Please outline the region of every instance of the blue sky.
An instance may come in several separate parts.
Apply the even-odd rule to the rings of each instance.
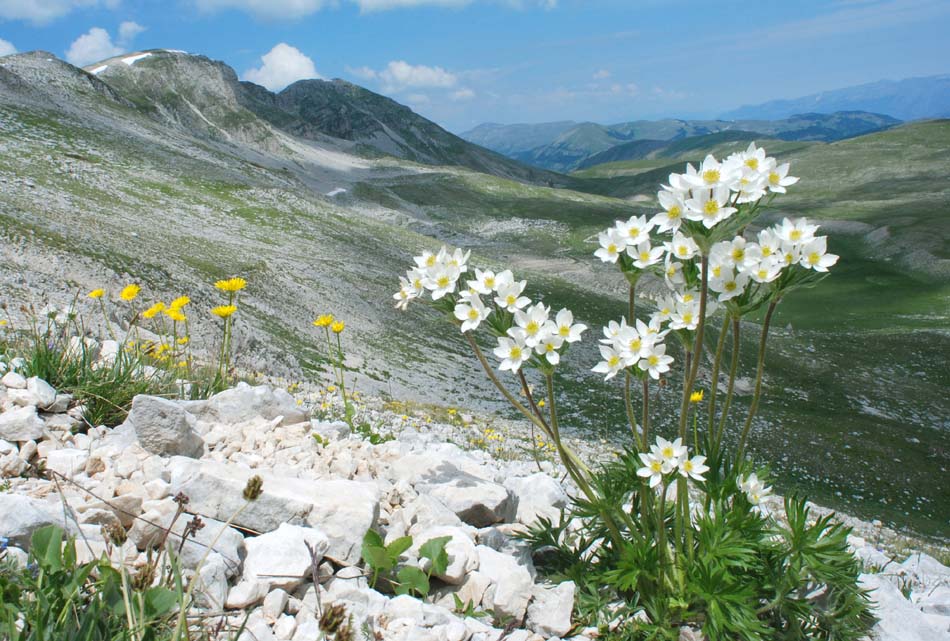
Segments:
[[[180,49],[225,61],[243,77],[275,89],[302,77],[344,78],[392,97],[455,132],[483,122],[540,122],[566,119],[607,123],[654,117],[710,117],[737,106],[879,80],[950,72],[950,3],[945,0],[856,0],[784,2],[633,0],[0,0],[0,53],[44,49],[82,65],[122,52],[150,48]]]

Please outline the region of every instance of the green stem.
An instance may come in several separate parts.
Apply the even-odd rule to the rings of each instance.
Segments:
[[[728,313],[724,316],[723,323],[718,337],[711,378],[708,411],[707,437],[710,439],[710,444],[718,450],[718,446],[715,443],[714,438],[716,401],[718,392],[718,383],[721,365],[722,354],[724,350],[725,340],[728,333],[730,318]]]
[[[689,402],[697,374],[702,352],[708,291],[708,256],[704,254],[701,260],[701,279],[700,304],[698,325],[692,355],[692,364],[687,366],[688,375],[684,387],[680,413],[679,432],[684,445],[687,441],[687,417]]]
[[[642,450],[646,451],[649,445],[649,377],[644,376],[642,383],[643,394],[642,423]]]
[[[637,426],[631,395],[631,388],[632,374],[627,370],[625,370],[624,399],[625,411],[634,441],[640,451],[646,451],[646,444],[641,440],[640,433]]]
[[[733,340],[729,378],[728,380],[726,397],[721,414],[719,427],[716,438],[717,448],[721,445],[724,434],[725,427],[734,394],[735,382],[738,368],[740,345],[740,321],[737,316],[732,319],[732,332]]]
[[[767,338],[772,316],[779,300],[773,300],[768,307],[764,320],[760,338],[756,376],[756,380],[753,398],[750,406],[749,411],[740,439],[737,452],[737,456],[740,460],[743,454],[752,423],[754,417],[757,411],[761,393],[761,389],[764,369]]]

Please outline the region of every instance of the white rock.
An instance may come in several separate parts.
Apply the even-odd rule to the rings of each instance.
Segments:
[[[291,641],[313,641],[320,638],[322,635],[318,622],[314,619],[310,619],[302,623],[297,622],[297,627]]]
[[[493,610],[498,614],[511,617],[518,622],[523,620],[531,594],[533,583],[531,574],[525,566],[519,564],[515,558],[501,553],[482,545],[476,547],[479,557],[479,571],[490,579],[492,584],[485,594],[482,602],[485,607]]]
[[[950,581],[950,568],[943,565],[936,559],[924,553],[915,553],[908,557],[904,562],[900,564],[902,568],[919,582],[923,584],[930,584],[940,581]]]
[[[19,452],[19,448],[15,444],[5,440],[0,439],[0,455],[4,454],[13,453],[15,454]]]
[[[227,565],[222,556],[216,553],[211,553],[200,567],[196,580],[195,591],[196,604],[200,607],[218,611],[223,609],[227,600],[228,592],[228,572]]]
[[[483,527],[503,520],[509,504],[509,493],[503,486],[468,473],[449,463],[444,463],[420,479],[414,486],[417,491],[428,494],[442,502],[464,522],[477,527]]]
[[[10,389],[26,389],[27,383],[26,379],[20,374],[14,371],[9,371],[0,379],[0,382],[6,387]]]
[[[8,400],[15,405],[20,407],[37,406],[39,405],[40,399],[31,391],[27,389],[8,389],[6,395]]]
[[[55,403],[57,394],[55,389],[44,380],[35,376],[27,379],[27,391],[31,392],[36,398],[38,407],[42,409],[48,408]]]
[[[243,632],[238,636],[237,641],[277,641],[270,626],[264,617],[260,610],[256,610],[247,617]]]
[[[468,532],[458,527],[435,526],[419,532],[414,536],[412,551],[414,556],[418,556],[418,549],[429,540],[450,535],[451,539],[446,545],[445,549],[449,559],[448,567],[444,573],[433,575],[450,584],[456,585],[460,584],[468,573],[478,569],[479,558],[474,542]],[[427,571],[431,565],[430,559],[420,559],[421,568]]]
[[[11,545],[28,550],[32,533],[43,526],[54,525],[65,527],[70,531],[76,531],[71,522],[64,522],[62,508],[57,512],[51,504],[19,494],[0,493],[0,535],[9,539]]]
[[[289,641],[293,636],[297,627],[296,617],[287,614],[279,616],[273,626],[273,632],[276,638],[281,641]],[[316,639],[318,637],[315,636],[312,638]]]
[[[34,406],[28,406],[21,408],[9,410],[0,414],[0,438],[9,441],[19,442],[32,440],[41,438],[45,432],[45,423],[40,419]]]
[[[526,525],[531,525],[540,517],[548,518],[557,524],[561,509],[567,506],[569,499],[561,486],[557,481],[546,474],[539,472],[527,477],[517,477],[506,480],[504,486],[511,494],[514,499],[510,502],[506,520],[519,522]]]
[[[310,545],[320,557],[317,561],[318,564],[328,546],[327,536],[319,530],[283,523],[276,530],[246,540],[247,555],[244,565],[243,579],[264,583],[270,588],[279,587],[291,591],[310,577],[311,557],[306,544]]]
[[[74,398],[71,394],[57,394],[53,403],[45,408],[46,411],[52,413],[66,413]]]
[[[46,458],[46,468],[56,472],[68,478],[84,473],[86,464],[89,458],[89,452],[85,450],[73,449],[57,449],[49,452]]]
[[[459,598],[464,608],[469,605],[478,606],[482,601],[484,595],[491,584],[491,580],[485,575],[477,571],[473,571],[468,574],[460,585],[439,587],[433,593],[434,603],[443,607],[454,610],[456,606],[455,597]]]
[[[179,405],[173,401],[155,396],[138,395],[133,398],[132,407],[127,420],[133,427],[141,445],[146,451],[164,456],[178,455],[199,458],[204,450],[204,442],[195,430],[196,419]]]
[[[257,604],[268,594],[269,590],[268,584],[264,582],[242,580],[229,590],[227,596],[225,606],[230,609],[242,609],[250,607]]]
[[[426,529],[437,526],[447,526],[466,527],[456,514],[435,497],[423,494],[410,501],[403,507],[403,515],[409,527],[408,533],[413,536]]]
[[[914,607],[893,584],[880,575],[862,574],[859,579],[859,584],[863,589],[873,590],[870,597],[874,603],[874,614],[879,620],[871,632],[875,641],[937,641],[950,639],[950,634],[927,621],[924,614]]]
[[[266,619],[272,622],[276,621],[284,612],[289,599],[289,595],[285,590],[277,588],[273,590],[266,596],[262,605],[262,610]]]
[[[920,592],[914,592],[912,598],[915,604],[920,610],[926,614],[932,614],[950,617],[950,586],[946,585],[939,585],[931,589]]]
[[[307,414],[299,408],[291,395],[282,389],[274,389],[264,385],[252,387],[242,381],[233,388],[220,392],[212,397],[196,412],[201,420],[234,424],[262,417],[267,420],[283,417],[280,425],[288,425],[307,421]]]
[[[535,585],[532,590],[532,601],[527,610],[527,627],[546,637],[561,636],[565,635],[572,627],[571,619],[573,610],[575,595],[575,584],[571,581],[561,583],[555,587],[550,587]]]

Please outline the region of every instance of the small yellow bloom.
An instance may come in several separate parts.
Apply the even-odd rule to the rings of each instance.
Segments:
[[[327,387],[327,391],[328,393],[332,393],[336,391],[336,386],[332,385],[331,385]]]
[[[546,406],[546,403],[544,399],[540,399],[537,404],[539,408],[542,408]]]
[[[169,305],[169,309],[179,310],[183,307],[191,302],[190,297],[182,295],[178,297],[172,301]]]
[[[88,297],[94,299],[98,299],[103,297],[105,293],[104,289],[98,288],[93,290],[88,293]]]
[[[160,302],[156,302],[150,307],[142,313],[143,317],[147,319],[152,319],[159,313],[166,309],[164,303]]]
[[[243,278],[237,277],[233,277],[225,280],[220,280],[215,282],[215,287],[222,291],[233,293],[245,288],[247,283]]]
[[[344,331],[345,327],[345,323],[342,321],[335,321],[330,327],[334,333],[339,334]]]
[[[223,306],[218,306],[211,309],[211,313],[221,318],[227,318],[234,314],[237,310],[237,307],[234,305],[221,305]]]
[[[135,299],[138,295],[141,289],[139,285],[135,284],[129,284],[121,290],[120,294],[120,298],[125,301],[131,301]]]
[[[704,395],[704,390],[699,390],[691,393],[690,402],[695,404],[702,402]]]
[[[313,325],[317,327],[328,327],[334,322],[334,318],[332,314],[321,314],[315,321],[314,319]]]
[[[180,345],[186,345],[189,341],[190,340],[188,336],[184,336],[177,339],[177,343]]]
[[[0,319],[0,327],[4,327],[7,326],[8,322],[7,319]]]
[[[454,408],[449,408],[447,411],[449,415],[453,416],[457,414],[457,410]]]
[[[174,308],[170,307],[163,312],[172,320],[176,322],[183,322],[187,319],[184,314],[180,308]]]
[[[178,362],[178,366],[182,368],[188,367],[186,366],[188,365],[187,361],[183,360]]]

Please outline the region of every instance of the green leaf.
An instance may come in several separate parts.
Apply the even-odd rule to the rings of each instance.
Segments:
[[[387,546],[386,547],[386,553],[394,565],[401,554],[412,546],[413,540],[411,536],[406,536],[396,539]]]
[[[171,612],[178,600],[178,595],[173,591],[167,588],[159,586],[155,586],[146,591],[144,596],[147,613],[154,618],[158,618]]]
[[[420,548],[420,556],[431,560],[432,564],[430,574],[440,575],[445,573],[449,562],[445,547],[452,537],[450,536],[445,536],[427,540]]]
[[[63,530],[55,525],[51,525],[36,529],[31,538],[31,552],[39,564],[46,569],[58,569],[62,567],[62,552]]]
[[[379,534],[372,530],[368,530],[364,536],[361,551],[364,562],[371,568],[377,572],[382,571],[389,571],[394,567],[394,563],[390,558],[385,547],[383,540]]]
[[[398,583],[395,590],[399,595],[415,592],[424,597],[428,595],[430,587],[428,577],[423,571],[416,567],[412,566],[405,566],[399,570],[397,575]]]

